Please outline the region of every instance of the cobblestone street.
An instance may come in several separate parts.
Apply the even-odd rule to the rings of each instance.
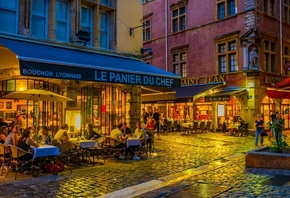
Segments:
[[[218,133],[183,135],[179,133],[166,133],[155,139],[155,147],[154,152],[147,160],[146,156],[142,156],[140,161],[126,160],[114,160],[110,159],[105,163],[100,159],[98,163],[94,166],[85,165],[80,168],[75,168],[72,173],[65,171],[57,175],[46,174],[33,178],[30,176],[19,174],[17,181],[14,181],[14,173],[9,174],[8,179],[1,175],[0,190],[0,197],[97,197],[101,196],[108,197],[116,197],[113,193],[118,193],[123,191],[128,192],[131,187],[147,182],[148,186],[152,180],[159,183],[143,193],[138,192],[129,196],[125,194],[123,197],[137,196],[140,197],[258,197],[285,197],[290,196],[290,171],[271,170],[249,169],[245,169],[244,156],[245,152],[254,148],[254,137],[240,137],[228,136]],[[265,144],[270,144],[267,140]]]

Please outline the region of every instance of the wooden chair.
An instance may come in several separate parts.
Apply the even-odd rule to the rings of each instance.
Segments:
[[[204,130],[205,124],[205,122],[200,122],[200,127],[199,125],[198,130],[201,134]]]
[[[244,127],[242,129],[238,130],[238,132],[240,136],[244,136],[248,135],[248,129],[249,123],[245,123]]]
[[[204,127],[203,132],[206,133],[209,131],[210,131],[211,127],[211,122],[207,122],[206,126]]]
[[[33,160],[32,158],[28,160],[21,160],[18,158],[25,154],[26,154],[30,153],[16,146],[12,145],[8,145],[8,147],[10,151],[10,156],[11,158],[10,165],[6,174],[6,178],[7,177],[9,173],[13,166],[14,168],[15,166],[15,179],[16,181],[18,171],[20,170],[23,171],[24,169],[24,167],[28,167],[32,172],[32,175],[35,176],[36,171],[34,170],[33,165]]]
[[[109,142],[106,146],[105,151],[106,158],[111,155],[114,158],[112,159],[117,159],[122,152],[123,151],[125,150],[125,145],[124,143],[124,147],[122,147],[118,146],[122,143],[120,141],[114,138],[110,137],[107,138],[109,138]]]
[[[148,143],[147,144],[149,153],[152,154],[154,147],[154,131],[149,129],[147,129],[147,135],[149,136],[149,140],[147,141]]]
[[[6,157],[7,153],[10,155],[9,150],[10,149],[3,144],[0,144],[0,162],[2,162],[1,165],[1,172],[0,176],[2,176],[4,167],[5,165],[9,165],[11,159]]]
[[[189,127],[189,132],[192,133],[197,133],[198,127],[198,122],[194,122],[192,126],[191,124]]]
[[[173,123],[173,127],[174,131],[180,131],[180,126],[178,126],[178,122],[176,119]]]

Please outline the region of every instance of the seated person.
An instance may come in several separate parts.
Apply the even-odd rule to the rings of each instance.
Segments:
[[[143,127],[142,129],[140,122],[137,122],[136,124],[136,128],[133,136],[136,138],[141,139],[139,140],[143,143],[141,144],[144,145],[148,138],[148,134],[147,136],[146,131]]]
[[[12,128],[11,132],[10,132],[6,138],[6,139],[4,143],[6,145],[12,145],[16,146],[16,145],[18,141],[18,136],[20,129],[19,131],[19,127],[18,125],[14,125]]]
[[[35,142],[39,142],[40,140],[40,136],[42,135],[38,133],[35,127],[31,126],[27,128],[31,131],[31,139]]]
[[[110,137],[119,141],[120,143],[121,144],[114,146],[117,148],[125,148],[125,142],[127,138],[126,135],[125,137],[121,131],[123,124],[119,124],[117,128],[111,131],[110,136]],[[133,160],[137,160],[141,159],[139,157],[135,155],[133,148],[129,146],[129,147],[125,149],[125,152],[128,153],[128,152],[133,156]],[[120,159],[125,159],[124,155],[121,153],[119,156]]]
[[[59,131],[55,134],[54,139],[57,143],[61,144],[65,142],[69,141],[68,128],[68,124],[63,124],[65,125],[62,125],[60,130],[57,130]]]
[[[41,130],[42,135],[39,137],[40,141],[44,142],[44,144],[51,145],[52,143],[52,138],[53,140],[52,135],[51,137],[48,133],[48,127],[44,126],[43,127],[42,125]]]
[[[8,134],[8,127],[4,125],[4,127],[3,125],[0,129],[0,143],[3,144],[4,144],[5,141]]]
[[[85,138],[89,140],[95,140],[101,137],[101,135],[93,130],[93,125],[89,123],[87,123],[85,127],[86,133],[86,134]]]
[[[35,142],[34,143],[30,137],[30,133],[31,133],[29,129],[25,129],[22,134],[18,141],[17,146],[18,147],[26,151],[29,151],[31,146],[34,146],[36,149],[38,146]],[[19,157],[20,161],[21,160],[27,161],[33,158],[33,154],[31,153],[27,153]],[[35,166],[34,168],[38,168],[37,169],[40,167]],[[37,165],[37,162],[36,163]]]
[[[125,121],[122,126],[122,129],[121,130],[124,135],[132,135],[131,129],[127,127],[127,123]]]
[[[222,127],[222,131],[224,134],[227,130],[228,132],[229,122],[229,117],[226,117],[224,122],[223,123]]]
[[[245,122],[240,116],[238,119],[239,124],[238,129],[239,130],[243,130],[244,128]]]

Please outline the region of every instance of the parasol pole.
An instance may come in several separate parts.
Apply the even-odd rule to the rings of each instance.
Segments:
[[[36,110],[36,144],[38,145],[39,144],[38,139],[38,134],[39,120],[39,107],[40,109],[39,101],[40,103],[39,96],[37,102],[38,102]]]

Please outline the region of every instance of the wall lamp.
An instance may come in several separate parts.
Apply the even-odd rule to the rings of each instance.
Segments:
[[[134,33],[134,29],[142,27],[144,27],[144,25],[142,25],[134,27],[130,28],[132,27],[129,28],[130,35],[131,37]]]
[[[144,55],[144,52],[148,51],[148,55],[151,56],[153,55],[153,51],[152,48],[141,48],[141,50],[140,51],[143,57],[147,55]]]
[[[77,41],[72,41],[75,42],[79,42],[84,44],[85,45],[91,40],[90,36],[91,32],[84,30],[80,30],[80,31],[76,33],[76,35]]]

